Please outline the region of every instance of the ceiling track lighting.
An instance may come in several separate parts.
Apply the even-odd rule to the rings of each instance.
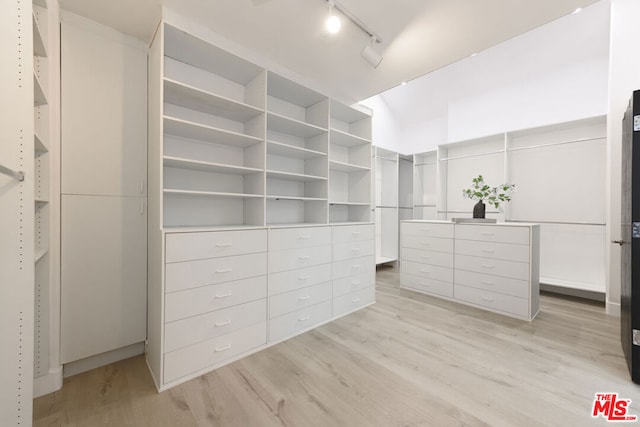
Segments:
[[[343,15],[364,32],[369,38],[369,40],[362,50],[360,55],[374,68],[378,68],[377,67],[383,59],[382,54],[375,50],[374,45],[382,43],[382,39],[378,35],[368,28],[365,24],[346,8],[333,0],[326,0],[329,5],[329,15],[325,24],[327,31],[333,34],[337,33],[340,30],[341,24],[339,17],[335,15],[335,9]]]

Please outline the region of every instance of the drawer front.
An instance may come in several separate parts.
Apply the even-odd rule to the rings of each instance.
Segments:
[[[403,235],[424,237],[454,238],[454,223],[442,223],[420,222],[403,222],[401,226],[402,227],[401,232]]]
[[[328,264],[322,264],[322,265],[306,268],[271,274],[269,276],[269,281],[268,292],[270,296],[330,281],[331,279],[331,266]]]
[[[166,383],[222,362],[227,359],[243,353],[266,343],[266,322],[262,322],[255,325],[218,337],[171,352],[164,354],[164,382]]]
[[[295,334],[331,319],[332,315],[332,306],[331,301],[326,301],[319,304],[296,311],[270,320],[269,325],[269,339],[271,342],[280,340],[291,336]]]
[[[505,277],[528,281],[529,279],[529,264],[520,262],[509,261],[463,255],[455,255],[455,266],[456,270],[464,270]]]
[[[402,248],[402,260],[408,261],[451,268],[453,268],[453,260],[454,256],[450,253],[430,251],[410,248]]]
[[[165,352],[169,352],[230,333],[258,323],[266,322],[267,308],[266,298],[193,317],[188,318],[165,324]]]
[[[176,263],[166,264],[165,271],[166,292],[170,292],[237,280],[267,274],[267,253],[254,254],[192,261]]]
[[[374,275],[374,269],[369,269],[368,271],[355,275],[338,279],[333,281],[333,296],[335,297],[349,293],[364,288],[375,286]]]
[[[362,225],[333,226],[333,243],[344,243],[361,241],[374,240],[375,228],[373,224],[366,224]]]
[[[247,279],[180,291],[167,293],[165,297],[165,322],[170,322],[189,317],[260,299],[266,298],[267,292],[267,276],[264,275]]]
[[[442,296],[449,298],[453,298],[453,283],[440,281],[404,273],[402,273],[401,278],[400,287],[421,292]]]
[[[528,300],[512,296],[486,291],[465,286],[454,285],[454,295],[455,299],[463,301],[502,312],[529,318],[529,308]]]
[[[336,317],[344,315],[354,311],[368,304],[375,302],[375,287],[370,287],[353,292],[334,298],[333,303],[334,316]]]
[[[166,233],[166,250],[165,259],[167,263],[246,254],[262,252],[267,252],[267,230],[259,230],[224,231],[216,232],[180,233]]]
[[[496,242],[529,245],[529,227],[508,226],[486,225],[472,225],[456,225],[455,232],[456,239],[485,241],[492,242]]]
[[[401,244],[403,248],[407,248],[420,249],[440,252],[453,253],[454,251],[454,243],[453,239],[447,238],[438,238],[415,236],[403,234],[401,237]]]
[[[332,286],[331,282],[321,284],[312,286],[269,297],[269,311],[271,319],[303,308],[318,304],[322,302],[332,299]]]
[[[333,249],[333,261],[340,261],[363,257],[374,254],[375,250],[375,240],[368,240],[366,241],[334,244]]]
[[[326,246],[331,244],[331,226],[325,226],[321,227],[305,227],[293,228],[269,229],[269,251],[278,251],[299,248],[305,248],[317,246]]]
[[[455,241],[455,253],[458,254],[482,257],[523,262],[529,262],[529,245],[489,242],[465,240],[459,239]]]
[[[527,281],[479,273],[460,270],[454,271],[454,281],[456,285],[462,285],[475,288],[513,296],[526,299],[530,299],[529,284]]]
[[[403,261],[401,264],[401,272],[424,278],[453,283],[453,269],[445,267],[435,266],[407,261]]]
[[[309,267],[322,264],[326,264],[331,262],[331,246],[316,247],[293,249],[281,251],[276,251],[269,253],[269,272],[274,273]]]
[[[332,279],[334,280],[345,277],[360,274],[368,271],[372,272],[375,271],[375,261],[373,256],[356,258],[343,261],[335,262],[332,265]]]

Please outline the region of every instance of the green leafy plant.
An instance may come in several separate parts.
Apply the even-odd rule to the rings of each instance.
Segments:
[[[472,200],[483,202],[493,206],[497,209],[501,209],[502,203],[509,202],[511,199],[511,194],[515,189],[515,185],[511,184],[503,184],[496,187],[492,187],[486,184],[482,175],[480,175],[472,180],[472,186],[467,189],[463,189],[463,196]]]

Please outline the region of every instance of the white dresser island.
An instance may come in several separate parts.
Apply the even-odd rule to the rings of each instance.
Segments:
[[[540,228],[538,224],[520,223],[457,223],[442,221],[409,220],[401,222],[401,287],[470,305],[520,319],[531,321],[539,311],[539,268]]]

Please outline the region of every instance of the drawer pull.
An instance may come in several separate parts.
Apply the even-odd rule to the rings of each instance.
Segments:
[[[310,296],[306,295],[308,296],[303,296],[296,298],[300,301],[304,301],[310,299]]]
[[[486,284],[484,285],[489,285],[493,286],[495,283],[490,281],[482,280],[481,279],[481,283]]]
[[[361,248],[352,248],[352,249],[353,252],[357,252],[361,251]]]
[[[354,281],[350,284],[353,286],[357,286],[361,284],[361,281]]]
[[[352,298],[352,303],[354,303],[355,304],[360,302],[362,300],[359,298],[354,298],[353,300]]]
[[[355,264],[351,266],[353,267],[351,268],[356,269],[358,269],[362,266],[359,264]]]
[[[222,294],[216,294],[215,293],[214,298],[218,299],[225,298],[232,296],[232,292],[230,291],[226,292],[228,293]]]
[[[299,280],[307,280],[311,277],[308,275],[301,275],[303,276],[299,276],[298,279]]]
[[[215,325],[215,327],[220,327],[230,325],[232,322],[232,320],[230,319],[227,320],[222,322],[217,322],[213,325]]]
[[[213,350],[216,352],[220,352],[228,350],[231,348],[231,344],[226,344],[226,345],[219,347],[217,347]]]
[[[307,316],[299,317],[298,320],[300,322],[306,321],[310,319],[310,315],[305,315]]]
[[[306,240],[310,239],[310,235],[302,235],[297,237],[299,238],[297,239],[302,240]]]
[[[232,245],[232,243],[228,242],[230,243],[218,243],[217,242],[216,247],[222,248],[227,247],[231,247]]]
[[[351,234],[355,236],[357,236],[361,234],[361,232],[359,231],[352,231],[352,233]]]
[[[424,246],[430,246],[430,242],[422,242],[420,243]]]
[[[494,265],[484,264],[482,264],[482,266],[483,268],[492,269],[494,268]]]
[[[483,297],[485,296],[481,297],[482,300],[486,302],[494,302],[494,298],[488,297]]]
[[[307,260],[311,257],[307,256],[299,256],[298,259],[299,260],[304,261],[302,260]]]
[[[432,230],[429,228],[421,228],[421,231],[429,232]]]
[[[482,232],[481,234],[485,236],[493,236],[496,234],[493,232]]]
[[[431,274],[431,271],[429,270],[421,269],[420,271],[423,273],[427,274]]]
[[[482,249],[482,252],[487,253],[495,253],[495,251],[490,249]]]
[[[228,269],[218,269],[214,272],[219,273],[227,273],[232,272],[232,269],[230,268],[226,268]]]
[[[428,255],[427,255],[421,255],[420,258],[422,258],[427,259],[432,257]]]

